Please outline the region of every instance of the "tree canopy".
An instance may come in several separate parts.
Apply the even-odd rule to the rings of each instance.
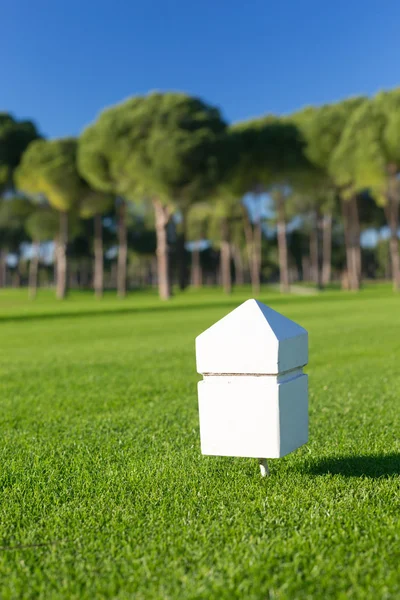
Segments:
[[[104,111],[96,122],[84,131],[80,141],[78,158],[80,171],[93,187],[132,199],[140,195],[156,195],[165,202],[184,203],[187,198],[199,198],[214,184],[220,173],[220,158],[226,126],[217,109],[209,106],[200,100],[180,93],[154,93],[147,96],[132,98],[123,103]]]
[[[12,185],[13,179],[13,172],[20,162],[22,154],[31,142],[40,136],[33,122],[25,120],[21,121],[16,120],[13,116],[8,113],[0,113],[0,192],[6,185]]]
[[[400,184],[400,88],[368,98],[360,96],[321,106],[307,106],[291,114],[279,117],[269,114],[227,127],[219,109],[198,98],[179,92],[156,92],[133,97],[103,111],[79,138],[66,138],[47,141],[40,138],[33,121],[19,121],[7,113],[0,113],[0,193],[13,191],[14,182],[32,201],[40,203],[45,198],[59,217],[59,232],[55,237],[57,253],[57,279],[65,268],[59,269],[72,247],[68,244],[69,224],[74,219],[94,219],[85,228],[95,238],[86,248],[95,249],[97,274],[117,257],[116,280],[119,295],[124,295],[128,278],[127,265],[132,236],[128,231],[129,201],[146,205],[154,214],[151,237],[157,241],[154,278],[164,299],[172,294],[172,280],[184,290],[190,253],[185,242],[187,237],[207,236],[219,266],[216,281],[228,280],[233,273],[244,268],[256,294],[262,281],[264,250],[277,244],[281,289],[288,292],[290,282],[307,272],[307,261],[295,255],[290,239],[294,228],[310,241],[302,252],[308,253],[313,273],[325,268],[325,281],[330,281],[331,246],[344,243],[345,260],[337,265],[353,290],[359,288],[364,270],[361,243],[363,229],[368,224],[382,223],[384,215],[390,230],[390,262],[386,272],[396,273],[396,284],[400,289],[400,261],[398,247]],[[38,241],[54,217],[48,206],[41,206],[24,219]],[[10,243],[5,241],[18,219],[10,213],[2,223],[3,240],[0,255],[0,286]],[[102,243],[103,230],[114,235],[117,246],[105,261]],[[263,220],[267,213],[274,228],[267,229]],[[16,192],[13,210],[19,210]],[[267,201],[269,210],[258,210]],[[246,194],[252,194],[252,202],[247,202]],[[2,209],[4,217],[12,205]]]
[[[365,189],[371,189],[379,201],[383,204],[385,203],[385,190],[387,186],[387,172],[389,165],[393,165],[396,171],[400,169],[400,93],[396,90],[395,92],[383,93],[372,99],[364,102],[351,115],[345,127],[340,141],[333,155],[330,168],[338,183],[348,189],[349,193],[361,191]]]
[[[305,142],[305,155],[313,166],[327,172],[329,167],[333,152],[340,140],[342,133],[347,121],[353,112],[366,101],[364,97],[355,97],[336,103],[323,105],[320,107],[308,107],[291,115],[290,119],[298,128]]]
[[[287,184],[302,172],[308,165],[304,155],[305,142],[296,125],[283,119],[269,115],[265,117],[237,124],[232,128],[239,150],[239,155],[236,180],[236,186],[242,194],[252,191],[261,185],[265,189],[270,188],[275,185]]]
[[[66,212],[76,208],[81,198],[84,183],[77,170],[76,156],[77,152],[77,141],[74,137],[54,140],[37,140],[32,142],[24,154],[21,163],[16,172],[16,177],[19,188],[28,194],[40,194],[45,195],[50,204],[59,211]]]

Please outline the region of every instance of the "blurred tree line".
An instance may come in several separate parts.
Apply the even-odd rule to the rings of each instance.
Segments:
[[[105,289],[116,289],[120,297],[129,289],[157,285],[161,299],[169,299],[174,287],[221,285],[228,294],[234,285],[251,283],[255,296],[264,282],[277,282],[285,293],[298,281],[313,282],[320,290],[334,281],[351,290],[359,290],[364,278],[390,278],[396,291],[400,286],[399,228],[400,114],[400,89],[395,89],[370,98],[358,97],[319,107],[307,107],[286,117],[267,116],[228,126],[218,109],[183,93],[156,93],[132,98],[106,110],[76,138],[45,140],[31,121],[19,121],[9,114],[0,114],[0,287],[27,285],[33,298],[38,286],[55,286],[57,297],[64,298],[69,288],[93,289],[99,298]]]

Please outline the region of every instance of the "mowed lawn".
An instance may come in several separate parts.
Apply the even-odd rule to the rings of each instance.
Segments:
[[[0,291],[0,600],[12,598],[125,599],[322,599],[335,598],[400,599],[400,299],[387,286],[366,288],[359,295],[334,291],[318,295],[281,296],[275,291],[264,290],[259,299],[309,329],[310,442],[295,453],[270,463],[271,478],[261,479],[257,460],[200,456],[194,337],[252,294],[246,288],[226,298],[219,290],[190,291],[163,305],[153,293],[134,292],[122,301],[109,294],[100,302],[88,294],[73,294],[64,304],[54,301],[52,291],[41,292],[35,302],[28,302],[25,291]]]

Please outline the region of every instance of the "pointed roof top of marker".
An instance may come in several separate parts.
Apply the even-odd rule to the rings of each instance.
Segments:
[[[283,373],[305,365],[308,361],[308,335],[306,330],[296,323],[255,299],[249,299],[202,333],[196,339],[196,349],[197,371],[203,374],[274,374]]]

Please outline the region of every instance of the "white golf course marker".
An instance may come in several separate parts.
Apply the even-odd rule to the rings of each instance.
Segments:
[[[269,475],[266,459],[281,457],[293,451],[308,441],[308,380],[302,369],[308,363],[308,335],[306,330],[297,324],[258,301],[252,299],[246,301],[196,338],[196,352],[197,372],[204,376],[198,385],[201,449],[203,455],[250,457],[259,459],[261,475]]]

